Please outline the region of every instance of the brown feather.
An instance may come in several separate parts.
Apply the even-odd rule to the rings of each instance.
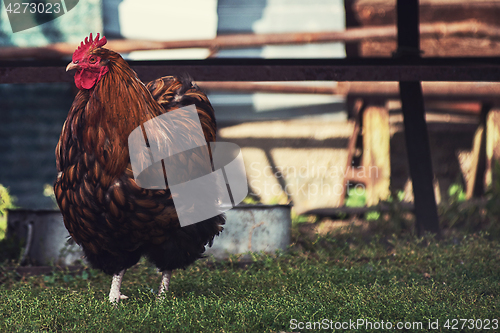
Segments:
[[[114,198],[120,206],[125,206],[126,202],[126,199],[123,192],[120,187],[119,184],[117,185],[115,185],[112,187],[113,191],[113,196]]]

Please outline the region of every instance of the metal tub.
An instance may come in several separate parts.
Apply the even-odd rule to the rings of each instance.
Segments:
[[[66,265],[71,265],[82,258],[83,253],[77,244],[67,244],[70,238],[69,234],[64,225],[63,219],[59,210],[32,210],[18,209],[18,210],[8,210],[8,224],[7,237],[16,237],[24,243],[24,249],[20,264],[47,265],[53,264]]]
[[[290,243],[291,221],[290,213],[291,205],[240,205],[226,212],[226,222],[223,233],[214,239],[213,247],[207,247],[206,255],[212,255],[219,259],[225,259],[231,254],[239,254],[249,252],[262,252],[273,253],[277,250],[285,250]],[[57,210],[29,210],[21,209],[8,211],[8,228],[7,237],[17,237],[25,244],[21,264],[46,265],[53,264],[70,265],[82,259],[83,253],[77,244],[67,244],[70,237],[64,225],[61,213]]]
[[[249,252],[262,252],[273,253],[277,250],[285,250],[290,243],[291,235],[291,218],[290,214],[291,206],[287,205],[239,205],[234,208],[226,212],[226,222],[223,233],[215,238],[212,247],[207,247],[206,254],[211,255],[219,259],[227,258],[231,254],[239,254]]]

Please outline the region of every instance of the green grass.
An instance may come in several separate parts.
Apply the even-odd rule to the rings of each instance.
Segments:
[[[130,297],[115,308],[106,300],[111,278],[89,268],[75,275],[60,272],[50,275],[24,278],[0,265],[0,332],[262,332],[301,331],[289,326],[292,318],[306,323],[325,319],[342,322],[351,320],[423,322],[425,328],[429,320],[439,319],[441,332],[446,319],[461,318],[499,319],[500,315],[500,244],[486,235],[452,236],[437,243],[431,239],[419,239],[410,237],[388,238],[375,237],[369,242],[353,234],[336,237],[319,237],[311,241],[301,240],[287,252],[274,255],[254,254],[251,264],[241,265],[236,257],[224,262],[216,262],[210,259],[200,261],[187,269],[174,272],[169,292],[163,300],[157,300],[152,291],[157,291],[160,275],[144,261],[130,269],[125,275],[122,292]]]
[[[14,202],[16,198],[12,196],[9,194],[9,190],[1,184],[0,185],[0,241],[4,239],[6,234],[7,224],[7,209],[10,209],[15,208]]]
[[[287,252],[272,255],[252,254],[250,262],[243,262],[243,257],[231,257],[229,261],[218,262],[209,258],[198,262],[187,269],[174,272],[169,293],[160,301],[155,295],[161,277],[145,260],[125,273],[122,292],[130,297],[114,308],[107,299],[111,278],[86,266],[78,274],[54,269],[53,274],[28,277],[19,276],[11,267],[16,263],[0,263],[0,332],[298,332],[313,332],[319,329],[302,330],[290,324],[300,322],[321,323],[358,321],[421,323],[425,332],[429,321],[439,320],[439,328],[435,332],[450,331],[444,325],[448,319],[500,319],[500,248],[498,223],[500,194],[490,194],[482,205],[462,205],[461,190],[457,189],[446,204],[440,208],[444,239],[437,241],[431,237],[419,238],[413,236],[413,217],[400,209],[396,200],[390,212],[374,216],[366,228],[353,224],[347,231],[325,236],[299,233],[303,224],[322,223],[313,216],[293,216],[293,244]],[[4,253],[12,252],[11,259],[20,257],[13,245],[4,241],[0,246],[0,262]],[[458,322],[457,331],[473,331],[461,329],[462,323]],[[491,324],[489,332],[500,331]],[[357,332],[369,331],[378,332],[360,327]]]

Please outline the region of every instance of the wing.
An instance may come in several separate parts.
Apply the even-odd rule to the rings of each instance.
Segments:
[[[167,112],[180,107],[195,104],[205,136],[207,142],[215,142],[216,138],[216,129],[217,129],[214,111],[207,97],[192,81],[190,77],[177,78],[172,76],[166,76],[150,82],[146,86],[155,100],[161,105],[163,109]]]

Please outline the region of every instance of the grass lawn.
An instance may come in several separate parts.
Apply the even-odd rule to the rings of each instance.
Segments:
[[[409,236],[387,238],[373,237],[367,240],[352,234],[342,234],[335,237],[321,237],[297,241],[288,252],[271,255],[254,255],[246,265],[236,257],[222,263],[206,258],[187,269],[174,272],[169,292],[163,300],[157,300],[155,294],[161,277],[147,262],[142,262],[129,270],[125,275],[122,292],[130,297],[115,308],[106,300],[111,278],[88,267],[76,274],[58,272],[43,276],[21,277],[4,264],[0,268],[0,332],[294,332],[333,331],[345,322],[343,331],[355,331],[346,324],[364,320],[358,331],[380,331],[390,323],[395,330],[398,321],[411,328],[405,331],[417,331],[420,322],[426,332],[430,321],[439,325],[437,331],[447,331],[455,324],[456,331],[472,331],[466,327],[472,323],[452,322],[453,319],[474,319],[474,325],[488,326],[491,332],[500,331],[500,250],[500,244],[487,235],[477,234],[447,237],[438,243],[431,238],[421,239]],[[367,329],[367,322],[371,322],[373,330]],[[445,328],[448,319],[450,327]]]

